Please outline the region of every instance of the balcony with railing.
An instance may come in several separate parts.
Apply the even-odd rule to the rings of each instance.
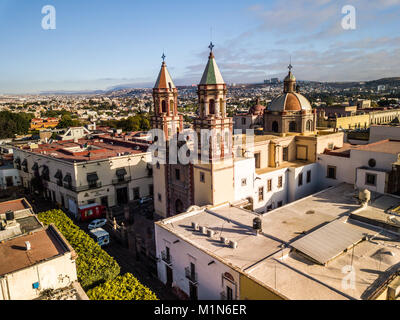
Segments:
[[[130,182],[132,180],[130,176],[126,176],[124,177],[119,177],[115,179],[112,180],[112,184],[122,184]]]
[[[192,272],[194,271],[189,267],[186,267],[185,270],[185,275],[188,280],[193,284],[197,284],[198,280],[198,277],[196,272]]]
[[[171,255],[166,252],[167,251],[162,251],[161,254],[162,261],[164,261],[167,265],[171,266],[172,264],[172,262]]]
[[[97,183],[92,183],[87,185],[81,186],[73,186],[73,185],[68,183],[64,183],[64,188],[77,192],[87,191],[87,190],[100,188],[102,187],[102,183],[100,182],[95,182]]]

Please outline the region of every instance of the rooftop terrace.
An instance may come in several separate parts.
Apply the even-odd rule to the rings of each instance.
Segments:
[[[374,219],[380,214],[388,214],[390,209],[400,205],[400,197],[373,193],[369,206],[362,207],[357,198],[357,193],[352,185],[342,184],[322,191],[261,215],[227,204],[214,207],[204,207],[163,220],[156,224],[227,264],[247,274],[266,286],[275,290],[290,299],[368,299],[383,282],[396,271],[400,263],[400,232],[396,233],[386,224],[376,225],[354,218],[354,213]],[[192,229],[193,222],[215,232],[214,236],[210,237]],[[257,235],[253,229],[253,219],[258,216],[262,220],[262,232]],[[351,268],[355,273],[354,284],[346,285],[346,276]],[[221,236],[238,243],[235,249],[220,242]]]
[[[122,155],[132,155],[146,152],[149,145],[150,144],[143,142],[144,143],[134,142],[120,138],[115,138],[105,135],[97,138],[89,139],[80,139],[74,142],[73,140],[55,141],[51,143],[39,144],[37,148],[32,148],[28,146],[24,147],[23,150],[28,150],[34,153],[46,155],[47,156],[72,162],[81,162],[95,160],[101,160],[119,156]]]
[[[32,266],[42,261],[61,255],[70,250],[64,242],[54,227],[50,226],[48,228],[29,234],[17,237],[0,243],[0,261],[2,262],[0,265],[0,275],[4,275],[10,273]],[[28,252],[25,247],[25,241],[29,241],[31,245],[31,248]]]

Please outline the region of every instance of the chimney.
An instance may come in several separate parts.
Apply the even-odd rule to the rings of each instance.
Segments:
[[[26,241],[25,243],[26,251],[32,250],[31,249],[31,245],[29,241]]]

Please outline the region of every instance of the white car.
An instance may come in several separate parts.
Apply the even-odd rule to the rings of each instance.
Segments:
[[[107,221],[106,219],[97,219],[93,220],[88,226],[89,231],[90,230],[94,229],[99,228],[105,225]]]
[[[145,203],[153,201],[153,198],[151,197],[144,197],[140,199],[139,202],[141,204],[145,204]]]

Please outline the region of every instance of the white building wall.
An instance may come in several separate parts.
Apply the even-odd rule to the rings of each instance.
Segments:
[[[288,169],[288,182],[289,186],[288,191],[288,203],[297,200],[303,197],[308,196],[323,189],[320,179],[320,169],[317,163],[313,163],[300,167],[295,168],[293,167]],[[307,173],[309,170],[311,173],[311,178],[309,182],[307,182]],[[302,181],[302,185],[299,185],[300,175],[301,173],[303,176]]]
[[[320,167],[320,174],[322,181],[322,186],[325,188],[336,185],[343,182],[356,185],[359,188],[384,193],[388,174],[392,169],[392,164],[397,160],[398,156],[393,154],[354,149],[350,151],[350,156],[349,158],[323,154],[318,154],[318,163]],[[365,177],[366,173],[376,174],[377,176],[376,186],[369,185],[365,184]],[[327,178],[327,174],[328,166],[332,166],[336,167],[336,179]],[[373,159],[377,162],[374,168],[369,167],[369,159]]]
[[[364,169],[358,168],[357,171],[356,176],[357,178],[355,184],[359,190],[367,189],[376,192],[380,193],[384,193],[386,192],[385,188],[388,176],[387,172],[374,170]],[[366,183],[366,175],[367,173],[376,175],[376,181],[375,186]]]
[[[371,126],[370,129],[369,143],[371,143],[387,139],[400,139],[400,127],[396,126]]]
[[[278,207],[280,203],[284,205],[290,202],[312,194],[322,189],[320,174],[320,169],[318,164],[314,163],[295,168],[285,168],[274,170],[261,174],[256,174],[255,171],[254,157],[239,161],[235,161],[235,200],[241,200],[249,198],[253,199],[253,210],[262,213]],[[303,185],[298,186],[299,173],[303,173]],[[307,171],[311,171],[311,181],[307,183]],[[259,188],[263,188],[263,199],[259,199]],[[279,177],[282,177],[282,187],[278,186]],[[246,186],[241,186],[242,179],[246,179]],[[268,191],[268,181],[271,180],[271,191]]]
[[[28,173],[19,169],[19,173],[23,180],[24,187],[29,188],[30,182],[33,177],[32,167],[36,161],[40,168],[42,165],[47,165],[49,169],[49,175],[50,181],[46,182],[47,188],[50,192],[53,200],[53,195],[55,195],[55,202],[62,204],[62,197],[64,197],[64,206],[69,210],[69,200],[75,202],[77,206],[85,205],[92,201],[101,204],[101,197],[107,197],[109,206],[113,206],[117,204],[117,200],[116,189],[124,187],[128,187],[128,198],[131,202],[134,198],[133,188],[139,187],[140,197],[150,196],[150,187],[153,183],[153,177],[148,175],[147,164],[150,155],[147,153],[115,157],[96,161],[91,161],[76,163],[56,159],[44,154],[38,154],[18,149],[14,149],[14,158],[20,157],[22,163],[26,158],[27,162]],[[69,173],[72,178],[72,186],[77,188],[88,186],[87,175],[89,173],[96,172],[102,187],[77,192],[58,185],[54,174],[60,169],[64,178]],[[116,172],[118,168],[125,168],[127,172],[126,178],[131,178],[125,184],[114,184],[113,180],[117,179]],[[42,169],[39,168],[40,174]]]
[[[320,167],[320,172],[321,184],[323,188],[327,188],[331,186],[335,186],[343,182],[349,183],[350,184],[354,184],[355,178],[355,170],[353,166],[350,158],[334,156],[325,154],[319,154],[317,158],[318,158],[318,163]],[[327,178],[328,166],[336,166],[336,179]]]
[[[239,273],[213,257],[184,240],[179,238],[165,229],[160,227],[156,223],[155,228],[156,251],[157,257],[161,257],[161,253],[167,245],[170,249],[170,253],[172,261],[173,279],[173,285],[179,288],[189,296],[190,295],[189,286],[189,281],[185,275],[185,268],[190,266],[190,262],[195,263],[198,280],[198,300],[221,300],[221,292],[225,290],[225,286],[230,284],[226,281],[223,281],[223,275],[226,271],[231,274],[235,280],[236,288],[232,288],[235,297],[239,297]],[[160,259],[157,264],[158,278],[165,284],[167,280],[166,277],[166,264]],[[179,242],[175,243],[174,242],[179,239]],[[209,265],[211,261],[216,261]]]
[[[256,175],[256,179],[254,185],[253,197],[254,199],[254,210],[258,212],[267,212],[269,205],[271,209],[277,208],[280,201],[282,201],[282,205],[285,205],[288,201],[288,190],[289,186],[288,175],[288,167],[283,169],[276,170],[260,175]],[[264,188],[264,200],[259,200],[259,190],[260,186]],[[272,190],[268,192],[268,180],[272,180]],[[279,177],[282,177],[282,187],[278,187],[278,183]]]
[[[392,164],[397,161],[398,156],[395,154],[376,152],[364,150],[351,150],[350,155],[353,165],[356,168],[364,166],[369,167],[368,163],[370,159],[375,159],[376,165],[373,169],[388,170],[388,171],[392,170]]]
[[[235,201],[245,199],[249,197],[253,197],[254,184],[255,170],[255,165],[254,158],[244,158],[240,160],[235,160],[234,165],[234,197]],[[246,184],[242,185],[243,178],[246,180]]]
[[[46,261],[10,274],[6,275],[2,281],[0,278],[0,292],[5,292],[7,297],[5,297],[0,293],[0,298],[7,300],[31,300],[37,298],[42,290],[49,289],[57,289],[66,287],[71,283],[78,280],[76,271],[75,260],[71,259],[71,253],[67,253],[62,256]],[[39,282],[40,286],[40,290],[32,288],[35,282]]]
[[[13,186],[17,186],[20,185],[20,178],[19,171],[16,169],[12,168],[10,169],[0,169],[0,191],[1,189],[5,189],[7,188],[7,184],[6,177],[12,177]]]

